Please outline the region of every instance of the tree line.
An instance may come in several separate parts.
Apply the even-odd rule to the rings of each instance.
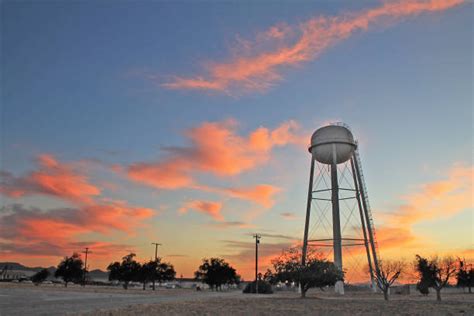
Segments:
[[[333,263],[323,258],[319,254],[312,250],[308,252],[306,263],[301,264],[301,253],[299,248],[293,248],[271,261],[273,270],[268,269],[260,280],[272,284],[282,283],[287,284],[295,284],[300,287],[301,297],[305,297],[307,291],[311,288],[322,288],[335,285],[337,281],[344,281],[344,271],[339,270]],[[449,256],[441,258],[435,257],[428,259],[417,254],[413,266],[415,274],[413,277],[417,280],[417,289],[423,294],[428,295],[430,287],[435,290],[437,300],[441,301],[441,290],[448,285],[452,278],[456,279],[458,287],[467,287],[471,294],[474,283],[474,268],[461,259],[455,259]],[[385,300],[389,300],[389,289],[407,270],[407,263],[400,260],[383,260],[378,263],[378,271],[374,272],[375,283],[384,295]],[[258,287],[260,293],[267,287],[259,282]],[[256,285],[251,285],[248,292],[255,292]]]
[[[160,258],[142,263],[135,260],[136,255],[133,252],[123,257],[121,261],[117,261],[110,263],[107,267],[109,281],[117,281],[121,283],[124,289],[128,289],[131,282],[141,283],[145,291],[147,283],[152,283],[152,289],[155,290],[155,282],[161,283],[174,280],[176,275],[176,271],[171,263],[165,262]],[[241,279],[234,268],[222,258],[204,258],[201,264],[195,272],[195,279],[207,284],[211,290],[221,291],[223,285],[235,284],[239,284]],[[70,283],[81,284],[85,285],[87,278],[87,271],[79,253],[73,253],[73,255],[64,257],[58,265],[54,275],[55,278],[61,278],[64,282],[65,288]],[[30,278],[37,286],[46,280],[50,274],[47,269],[43,269]]]
[[[301,296],[305,298],[307,291],[311,288],[323,288],[344,280],[344,271],[339,270],[333,263],[323,258],[316,251],[309,250],[305,264],[301,264],[301,252],[299,248],[292,248],[271,261],[273,269],[268,269],[264,275],[260,274],[257,280],[248,284],[244,291],[248,293],[255,293],[258,286],[258,293],[271,293],[271,286],[280,283],[297,285],[301,290]],[[431,287],[436,293],[437,300],[441,301],[441,290],[448,285],[450,280],[455,278],[459,287],[467,287],[471,294],[474,283],[474,268],[464,260],[447,257],[434,257],[430,259],[417,255],[413,265],[414,277],[417,281],[416,289],[427,296]],[[109,264],[107,268],[109,281],[119,281],[126,290],[131,282],[142,283],[144,291],[147,283],[152,283],[155,290],[155,282],[160,283],[175,280],[176,272],[171,263],[163,262],[161,258],[142,263],[135,261],[135,253],[130,253],[118,261]],[[237,284],[241,283],[241,278],[233,267],[222,258],[203,258],[202,263],[194,273],[194,278],[208,285],[211,290],[220,291],[223,285]],[[380,260],[378,267],[378,271],[374,273],[375,283],[384,295],[385,300],[389,299],[389,289],[404,273],[408,274],[406,262],[398,260]],[[75,253],[70,257],[65,257],[58,265],[54,274],[55,278],[62,278],[66,288],[69,282],[85,284],[87,271],[79,254]],[[30,278],[36,284],[41,284],[49,275],[49,270],[43,269]]]

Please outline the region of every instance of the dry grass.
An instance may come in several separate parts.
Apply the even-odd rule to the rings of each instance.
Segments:
[[[244,295],[237,293],[232,297],[192,300],[181,302],[171,302],[149,305],[137,305],[115,310],[99,311],[88,314],[97,316],[114,315],[118,316],[125,315],[293,315],[415,315],[474,315],[474,295],[464,294],[445,294],[443,302],[436,302],[434,296],[424,297],[420,295],[400,296],[392,296],[391,301],[385,302],[381,294],[363,293],[348,293],[342,297],[327,293],[314,293],[305,299],[300,299],[296,293],[283,293],[267,296]]]

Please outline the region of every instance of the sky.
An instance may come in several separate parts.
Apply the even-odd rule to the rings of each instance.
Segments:
[[[202,2],[180,1],[1,1],[0,261],[14,261],[33,266],[56,265],[62,257],[91,248],[90,268],[101,268],[133,251],[142,262],[154,256],[153,242],[160,242],[159,255],[174,265],[178,274],[191,277],[203,258],[218,256],[230,262],[245,279],[253,278],[254,242],[251,235],[260,232],[261,272],[265,271],[273,257],[302,241],[310,161],[307,149],[312,131],[333,121],[347,122],[358,142],[382,259],[402,257],[412,261],[415,255],[449,254],[474,259],[473,184],[473,2],[458,0],[328,1],[214,1]]]

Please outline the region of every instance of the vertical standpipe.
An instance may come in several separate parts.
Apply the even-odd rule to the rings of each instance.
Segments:
[[[332,210],[333,232],[334,264],[342,271],[342,246],[341,233],[340,220],[339,197],[339,191],[337,171],[337,158],[336,145],[332,144],[333,149],[332,151],[333,161],[331,165],[331,178],[332,200]]]

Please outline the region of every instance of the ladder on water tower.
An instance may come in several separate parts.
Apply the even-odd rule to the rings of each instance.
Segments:
[[[361,181],[360,185],[362,186],[363,192],[363,198],[367,206],[368,222],[368,224],[372,230],[375,248],[376,256],[380,261],[380,257],[379,253],[375,227],[372,214],[370,205],[368,197],[367,189],[361,165],[361,161],[358,149],[357,147],[354,152],[355,160],[356,158],[359,171],[358,169],[359,176],[360,174]]]

